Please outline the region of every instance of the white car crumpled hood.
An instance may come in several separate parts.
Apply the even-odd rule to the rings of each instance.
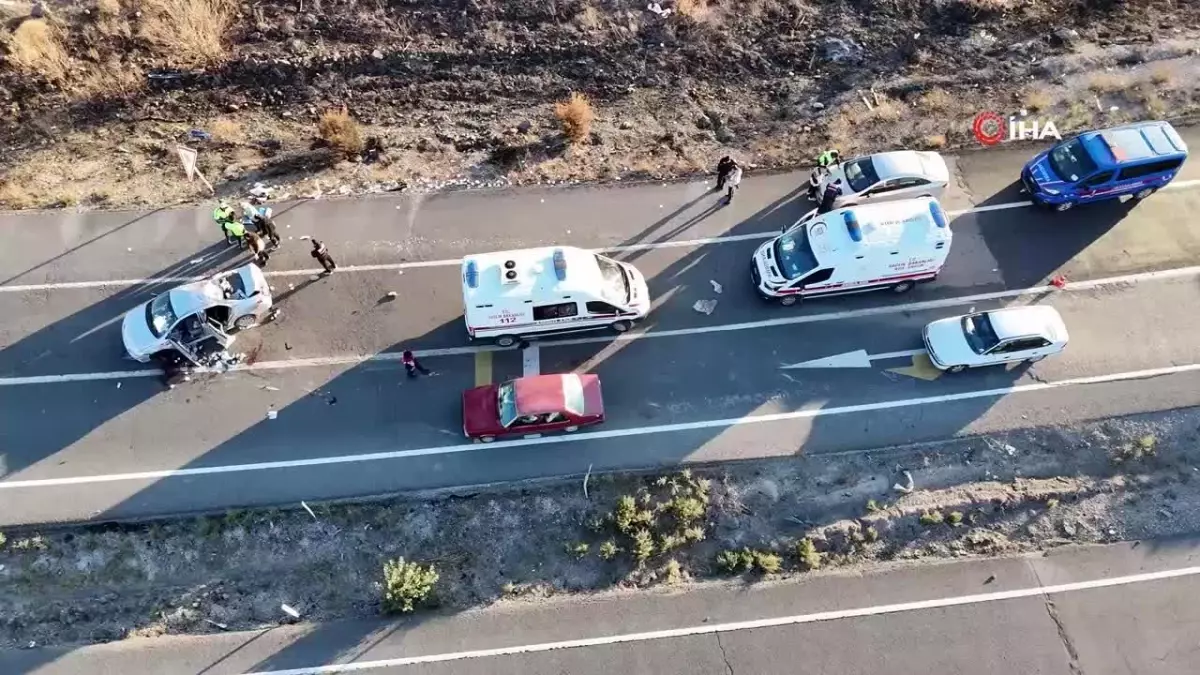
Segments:
[[[970,346],[967,342],[961,326],[961,317],[954,317],[933,322],[925,328],[925,338],[931,357],[936,363],[944,366],[965,365],[977,363],[982,359]]]

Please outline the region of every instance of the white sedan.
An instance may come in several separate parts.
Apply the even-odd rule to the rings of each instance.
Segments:
[[[1047,306],[1023,306],[976,313],[933,321],[924,328],[923,337],[931,361],[937,368],[950,372],[959,372],[968,368],[1017,362],[1035,362],[1062,351],[1068,342],[1068,333],[1062,318],[1054,308]]]
[[[130,358],[140,362],[148,362],[157,355],[166,352],[177,353],[193,363],[197,362],[205,349],[223,349],[233,341],[232,332],[247,329],[269,320],[273,315],[273,301],[267,281],[261,269],[252,263],[208,279],[183,285],[161,294],[127,313],[122,321],[122,336],[125,349]]]
[[[828,171],[815,170],[810,180],[810,199],[820,201],[827,185],[832,181],[840,179],[842,192],[832,208],[930,196],[941,199],[949,180],[949,172],[946,162],[937,152],[907,150],[887,152],[852,159],[830,167]]]

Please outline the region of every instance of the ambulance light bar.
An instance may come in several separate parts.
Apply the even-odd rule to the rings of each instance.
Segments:
[[[561,282],[566,280],[567,266],[565,255],[562,249],[555,249],[552,256],[554,269],[557,280]]]
[[[929,204],[929,209],[934,222],[937,227],[943,229],[948,226],[944,211],[937,202],[931,200]]]
[[[843,212],[843,219],[847,228],[850,237],[854,242],[858,243],[862,241],[862,232],[857,219],[852,211]]]
[[[478,288],[479,280],[479,272],[477,262],[474,260],[469,260],[464,273],[464,280],[468,287],[472,289]]]

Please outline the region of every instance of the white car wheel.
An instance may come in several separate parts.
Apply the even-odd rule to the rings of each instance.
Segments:
[[[952,367],[947,368],[947,372],[952,373],[959,373],[965,371],[967,368],[967,366],[963,365],[950,366]]]
[[[619,321],[613,322],[610,326],[615,332],[620,333],[624,333],[630,329],[631,325],[628,321],[623,321]]]
[[[892,285],[890,288],[895,294],[902,294],[912,290],[915,286],[915,282],[911,281],[905,281]]]
[[[578,431],[579,427],[574,425],[572,426],[567,427],[563,430],[567,433],[572,433],[576,431]]]
[[[479,438],[479,440],[484,443],[490,443],[496,440],[494,436],[484,436]]]
[[[257,318],[252,315],[246,315],[239,317],[235,320],[234,325],[238,330],[247,330],[253,327],[257,324]]]
[[[1074,206],[1073,202],[1066,202],[1060,203],[1053,206],[1054,211],[1059,212],[1063,212],[1070,209]]]
[[[792,306],[798,303],[800,298],[796,295],[787,295],[779,298],[779,303],[783,306]]]

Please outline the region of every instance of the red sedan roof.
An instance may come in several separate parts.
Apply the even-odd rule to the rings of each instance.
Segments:
[[[567,393],[569,389],[581,390],[582,386],[578,376],[574,374],[547,374],[514,379],[517,409],[521,415],[536,415],[564,411],[567,407]],[[577,410],[578,414],[585,411]]]

